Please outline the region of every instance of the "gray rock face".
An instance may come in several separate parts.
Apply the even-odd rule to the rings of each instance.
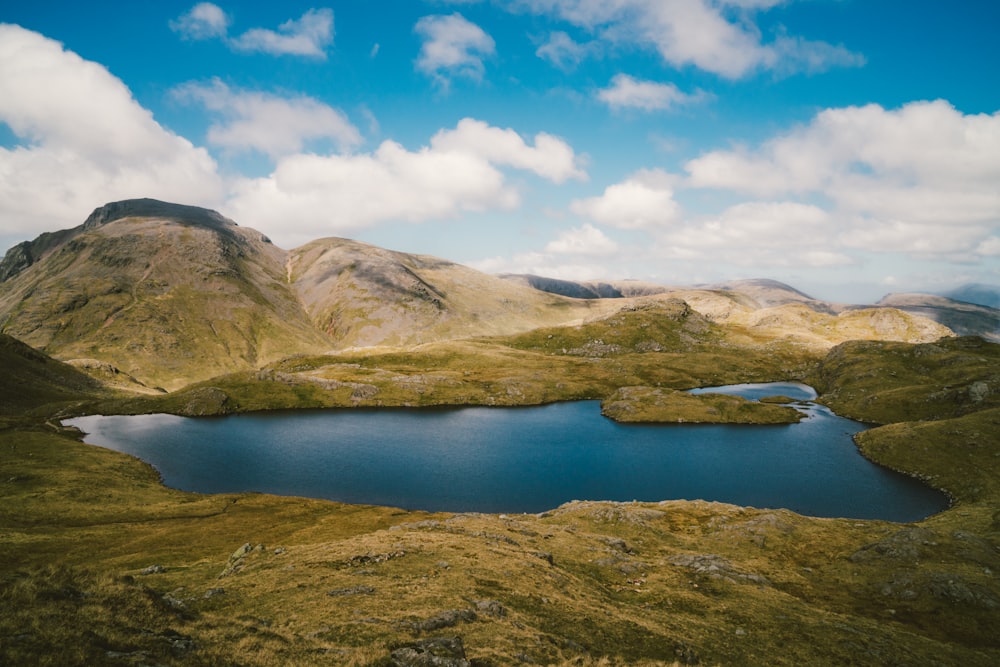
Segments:
[[[849,557],[850,562],[861,563],[879,560],[890,560],[908,563],[916,562],[921,556],[926,548],[937,544],[937,537],[932,531],[922,528],[911,527],[902,529],[883,539],[860,548]]]
[[[218,229],[237,225],[233,221],[212,210],[194,206],[171,203],[148,198],[126,200],[108,203],[94,210],[83,224],[82,230],[86,231],[115,220],[130,217],[150,217],[174,219],[185,224],[205,226]]]
[[[471,667],[471,663],[466,658],[463,642],[460,637],[442,637],[428,639],[415,642],[398,647],[391,652],[391,664],[395,667]]]
[[[0,264],[0,282],[4,282],[9,278],[15,276],[33,263],[31,242],[22,242],[12,247],[8,250]]]

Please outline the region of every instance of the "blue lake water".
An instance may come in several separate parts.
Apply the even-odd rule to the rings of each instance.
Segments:
[[[270,412],[206,418],[187,418],[170,415],[90,416],[66,421],[88,433],[85,441],[133,455],[153,465],[169,487],[207,493],[252,491],[438,511],[541,512],[571,500],[631,500],[704,499],[765,508],[786,508],[808,515],[913,521],[947,508],[946,497],[913,479],[873,465],[858,453],[850,437],[865,427],[814,404],[805,408],[809,416],[799,424],[774,426],[694,425],[623,425],[602,417],[597,400],[524,408],[382,409],[345,409]],[[733,389],[731,393],[761,392],[805,401],[816,396],[807,386],[786,384]]]

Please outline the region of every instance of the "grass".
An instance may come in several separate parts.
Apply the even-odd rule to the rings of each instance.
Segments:
[[[620,422],[664,422],[752,424],[777,424],[796,423],[802,419],[802,413],[792,407],[763,401],[759,402],[736,396],[708,393],[696,395],[674,390],[645,387],[622,387],[602,402],[602,415]]]
[[[859,449],[874,461],[922,478],[952,494],[953,508],[914,524],[803,517],[790,512],[694,501],[650,503],[576,502],[536,515],[432,514],[254,494],[200,495],[165,489],[150,466],[127,456],[80,443],[73,434],[43,423],[58,410],[85,410],[77,403],[49,403],[31,419],[15,410],[0,433],[0,664],[387,665],[394,647],[434,637],[459,635],[473,664],[629,665],[720,664],[997,664],[1000,660],[1000,415],[994,387],[1000,372],[1000,347],[964,338],[922,346],[849,342],[822,359],[789,344],[734,345],[724,332],[677,312],[643,328],[648,312],[640,311],[566,331],[430,345],[414,349],[295,357],[254,372],[229,375],[160,398],[128,399],[72,395],[103,411],[223,412],[312,405],[432,405],[465,402],[512,404],[610,396],[623,387],[641,387],[639,397],[675,400],[671,388],[809,377],[829,405],[866,421],[887,423],[858,436]]]

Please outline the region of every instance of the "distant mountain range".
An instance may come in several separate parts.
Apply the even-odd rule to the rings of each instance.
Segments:
[[[228,372],[253,369],[286,357],[373,346],[407,347],[448,339],[504,335],[603,318],[635,302],[681,297],[709,320],[736,328],[750,338],[780,337],[823,348],[856,337],[926,342],[954,332],[999,340],[1000,309],[933,295],[892,295],[873,306],[848,306],[816,300],[787,285],[769,280],[750,280],[703,286],[664,286],[634,281],[587,283],[519,275],[491,276],[440,258],[397,252],[342,238],[319,239],[289,252],[276,247],[263,235],[208,209],[138,198],[100,206],[77,228],[43,234],[10,249],[0,264],[0,331],[88,372],[115,373],[132,386],[168,390]],[[976,294],[990,294],[978,285]]]

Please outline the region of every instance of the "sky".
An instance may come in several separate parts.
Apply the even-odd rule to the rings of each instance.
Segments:
[[[779,279],[820,299],[870,303],[890,292],[940,292],[968,283],[1000,284],[1000,4],[990,0],[322,0],[271,2],[65,2],[0,0],[0,251],[42,233],[75,226],[105,202],[144,196],[212,208],[290,249],[321,237],[342,236],[409,253],[432,254],[491,273],[527,273],[572,280],[644,280],[673,286],[748,278]]]

